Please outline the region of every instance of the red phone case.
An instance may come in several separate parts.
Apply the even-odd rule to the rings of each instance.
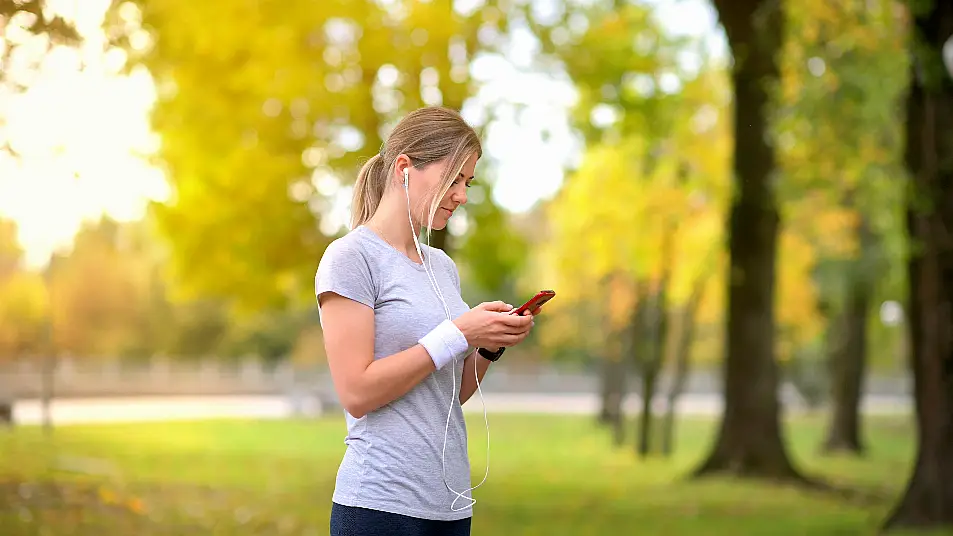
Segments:
[[[551,290],[543,290],[536,295],[517,309],[513,310],[511,314],[515,314],[519,315],[528,310],[532,310],[546,303],[555,296],[555,292]]]

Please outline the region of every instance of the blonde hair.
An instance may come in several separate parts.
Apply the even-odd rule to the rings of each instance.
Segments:
[[[353,193],[351,225],[352,229],[367,222],[375,213],[393,174],[397,157],[402,154],[406,155],[414,168],[421,169],[432,163],[446,160],[447,166],[438,184],[436,194],[431,201],[427,226],[428,231],[441,201],[466,162],[473,155],[482,156],[482,148],[479,137],[473,128],[465,122],[459,112],[449,108],[436,106],[418,109],[405,116],[393,129],[380,152],[369,159],[360,170]]]

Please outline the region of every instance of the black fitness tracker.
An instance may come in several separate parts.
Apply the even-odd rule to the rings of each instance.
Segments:
[[[506,347],[500,347],[498,351],[492,352],[484,348],[479,348],[478,353],[484,358],[492,362],[496,362],[501,356],[505,352]]]

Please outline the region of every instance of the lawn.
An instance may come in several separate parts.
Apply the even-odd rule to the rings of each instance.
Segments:
[[[47,441],[39,429],[26,427],[0,433],[0,535],[240,535],[264,534],[327,535],[330,496],[343,447],[344,419],[335,417],[314,421],[221,421],[61,427]],[[713,425],[705,420],[681,423],[678,452],[672,459],[638,460],[630,448],[612,449],[608,434],[583,417],[491,415],[492,460],[488,482],[476,492],[474,535],[569,535],[646,534],[856,535],[874,534],[905,482],[913,453],[913,429],[904,418],[869,420],[866,431],[871,451],[864,460],[819,457],[816,449],[823,431],[823,419],[799,417],[786,426],[797,465],[830,481],[880,493],[882,499],[846,499],[794,489],[722,480],[687,482],[683,476],[698,461],[712,439]],[[482,414],[470,420],[472,463],[477,483],[483,474],[485,455]]]

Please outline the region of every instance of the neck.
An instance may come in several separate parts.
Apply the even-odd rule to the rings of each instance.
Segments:
[[[402,250],[412,257],[416,257],[416,250],[408,216],[407,202],[402,192],[387,191],[386,192],[373,216],[368,220],[367,225],[395,247]],[[421,227],[419,223],[414,221],[414,232],[419,236]]]

